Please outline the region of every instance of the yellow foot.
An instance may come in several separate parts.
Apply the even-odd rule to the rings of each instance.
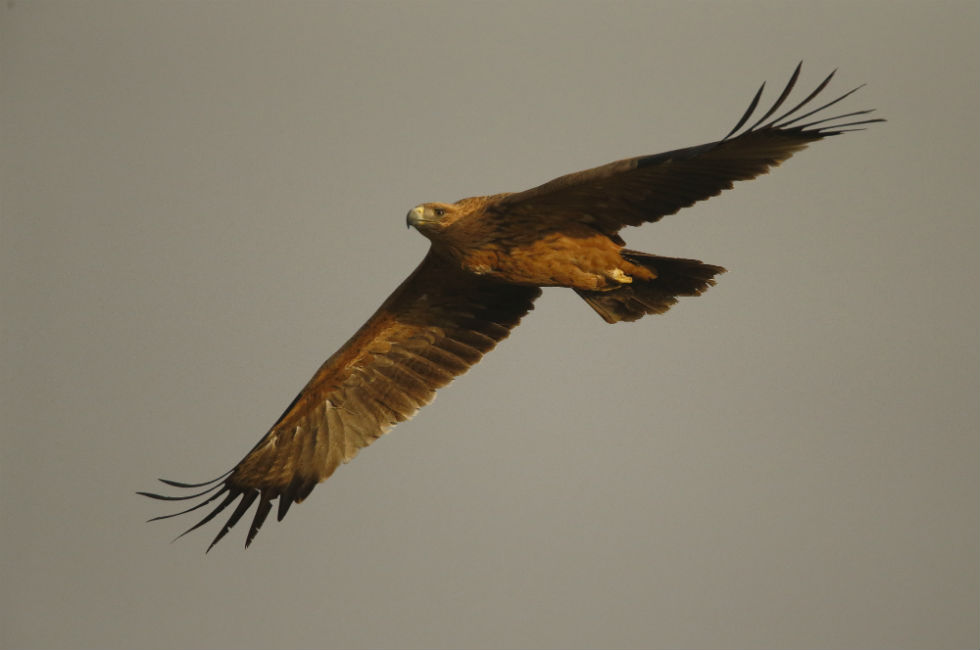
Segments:
[[[632,277],[628,275],[622,270],[618,268],[606,271],[605,275],[609,278],[621,284],[632,283],[633,279]]]

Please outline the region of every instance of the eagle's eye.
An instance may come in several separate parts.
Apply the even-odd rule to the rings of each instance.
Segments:
[[[445,209],[441,208],[435,208],[434,211],[434,215],[437,217],[443,217],[445,214]]]

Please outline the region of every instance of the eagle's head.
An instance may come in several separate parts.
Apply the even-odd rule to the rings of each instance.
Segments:
[[[442,203],[425,203],[412,208],[406,216],[406,222],[409,227],[414,226],[419,232],[427,237],[431,238],[444,230],[462,216],[462,212],[457,205]]]

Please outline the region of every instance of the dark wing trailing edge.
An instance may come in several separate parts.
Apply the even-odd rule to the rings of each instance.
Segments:
[[[426,258],[349,341],[322,366],[270,430],[233,470],[205,483],[185,483],[161,479],[168,486],[195,491],[191,494],[174,496],[145,492],[138,493],[162,501],[202,500],[181,512],[155,517],[149,521],[171,518],[213,505],[213,509],[180,537],[210,522],[237,499],[241,499],[207,550],[221,540],[255,502],[259,501],[246,538],[246,547],[251,543],[278,498],[277,518],[281,521],[293,503],[302,501],[318,483],[397,423],[406,420],[433,398],[435,391],[479,361],[532,309],[540,288],[511,285],[461,273],[431,251]]]
[[[550,224],[557,229],[572,220],[587,223],[613,237],[621,228],[655,221],[732,187],[734,181],[752,179],[766,172],[816,140],[862,128],[885,119],[864,117],[872,110],[853,111],[800,123],[850,96],[864,86],[859,86],[817,107],[796,115],[826,88],[836,71],[827,76],[811,93],[789,110],[773,118],[791,94],[800,75],[802,62],[795,69],[788,83],[771,107],[749,127],[743,130],[758,107],[766,84],[760,88],[733,129],[721,140],[697,146],[616,161],[599,167],[563,176],[526,191],[503,195],[491,206],[499,218]]]

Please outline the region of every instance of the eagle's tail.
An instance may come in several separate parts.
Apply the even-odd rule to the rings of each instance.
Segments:
[[[677,296],[698,296],[715,283],[714,276],[726,271],[723,267],[706,264],[698,260],[657,256],[631,250],[624,249],[620,252],[624,259],[654,271],[657,277],[652,280],[635,279],[632,283],[607,291],[575,290],[606,322],[634,321],[647,314],[658,314],[666,311],[677,302]]]

